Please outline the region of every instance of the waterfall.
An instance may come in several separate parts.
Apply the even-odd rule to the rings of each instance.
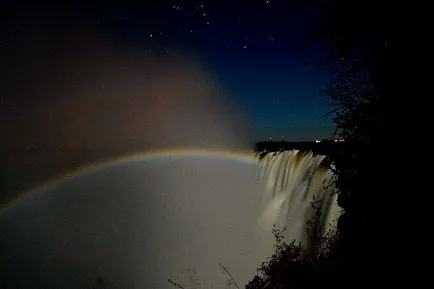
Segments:
[[[226,288],[227,276],[219,271],[218,263],[228,266],[238,284],[247,284],[263,261],[273,254],[275,241],[272,232],[273,224],[286,227],[287,241],[295,239],[307,246],[306,222],[315,215],[310,202],[318,200],[322,215],[318,226],[321,233],[333,226],[340,209],[337,205],[334,184],[335,176],[325,156],[296,150],[266,154],[260,161],[249,154],[246,158],[205,155],[176,155],[128,160],[101,166],[99,170],[89,170],[50,187],[46,187],[34,196],[0,216],[0,232],[8,232],[0,235],[0,253],[0,267],[9,268],[7,272],[0,272],[0,282],[5,279],[18,282],[24,288],[61,288],[67,283],[70,288],[90,288],[89,281],[100,275],[119,288],[174,288],[166,279],[172,279],[183,284],[191,284],[197,272],[198,282],[206,288]]]
[[[314,201],[321,214],[317,221],[316,233],[323,234],[327,231],[335,229],[337,219],[341,212],[340,208],[337,204],[337,197],[335,185],[336,176],[333,172],[333,164],[326,165],[325,156],[297,150],[284,151],[267,153],[260,161],[259,176],[260,182],[264,190],[264,208],[260,220],[261,227],[269,232],[274,225],[286,229],[286,240],[296,240],[308,246],[307,222],[313,219],[316,211],[312,205]]]

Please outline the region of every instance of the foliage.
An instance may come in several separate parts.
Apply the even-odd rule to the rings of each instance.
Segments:
[[[228,278],[227,283],[227,287],[233,286],[234,287],[238,289],[240,288],[227,267],[220,263],[219,262],[219,266],[223,274],[225,274]]]
[[[322,221],[322,208],[323,200],[314,198],[311,203],[314,213],[312,217],[306,224],[306,229],[309,239],[307,244],[296,243],[294,240],[289,243],[285,241],[285,234],[286,228],[281,229],[275,225],[273,228],[273,234],[275,239],[274,252],[272,256],[262,263],[253,279],[247,284],[246,288],[251,289],[274,288],[322,288],[328,282],[329,278],[324,278],[336,270],[336,246],[339,240],[335,228],[329,228],[324,231]],[[328,186],[323,189],[331,189]]]
[[[185,285],[178,281],[175,281],[173,278],[169,278],[168,281],[170,284],[177,288],[185,289],[189,288],[190,289],[200,288],[204,287],[199,283],[199,281],[196,270],[192,269],[187,270],[190,272],[189,281],[191,285],[189,286]]]
[[[294,241],[287,243],[284,241],[285,229],[281,230],[275,226],[273,232],[276,241],[274,254],[268,260],[264,261],[258,269],[255,277],[247,284],[246,288],[251,289],[274,288],[321,288],[325,285],[323,276],[327,276],[333,268],[331,260],[330,250],[335,242],[335,235],[331,233],[318,240],[317,246],[307,248]]]
[[[249,288],[299,288],[340,287],[344,288],[382,286],[384,281],[381,277],[381,268],[385,263],[382,243],[386,244],[384,231],[385,209],[390,195],[384,184],[384,173],[387,169],[383,161],[385,134],[384,106],[387,98],[391,95],[391,86],[387,79],[391,72],[389,66],[393,43],[388,33],[391,23],[383,6],[378,1],[352,0],[298,0],[299,4],[316,8],[319,13],[319,19],[309,41],[318,58],[317,67],[331,72],[331,80],[321,93],[329,100],[331,109],[325,116],[331,116],[336,128],[336,133],[350,144],[331,156],[335,165],[338,178],[336,185],[339,190],[338,203],[346,211],[339,219],[338,225],[339,237],[328,236],[310,239],[313,246],[309,251],[293,243],[286,245],[279,244],[274,255],[260,267],[258,273],[249,284]],[[315,224],[310,224],[315,237]],[[369,268],[360,272],[360,267]],[[352,279],[350,283],[341,280]],[[280,242],[278,234],[275,241]],[[326,51],[318,55],[319,50]],[[333,284],[326,284],[330,279]]]
[[[364,0],[299,0],[302,4],[320,7],[320,17],[310,42],[329,48],[325,55],[321,55],[318,67],[330,70],[332,74],[332,79],[322,92],[331,102],[332,108],[328,115],[332,116],[338,134],[352,144],[332,157],[337,169],[338,179],[336,185],[339,189],[338,204],[346,210],[338,221],[339,240],[333,250],[340,267],[338,274],[358,281],[357,286],[369,286],[373,283],[380,287],[384,281],[381,275],[386,262],[384,252],[389,241],[384,229],[391,192],[386,185],[385,171],[389,169],[384,163],[385,141],[385,104],[392,94],[393,87],[388,79],[393,75],[391,67],[394,44],[390,34],[391,28],[394,24],[390,18],[390,8],[378,1]],[[359,268],[364,266],[371,269],[363,273]]]
[[[369,135],[370,131],[365,130],[371,128],[374,123],[379,124],[379,113],[374,111],[379,100],[379,96],[373,84],[372,79],[369,73],[364,66],[358,63],[362,61],[356,55],[350,60],[342,59],[335,69],[332,79],[327,86],[322,90],[322,94],[328,98],[333,109],[324,116],[332,115],[337,130],[337,134],[342,138],[349,140],[356,136],[360,139],[366,139]]]
[[[177,288],[184,289],[186,288],[185,285],[182,284],[176,281],[174,281],[171,277],[170,279],[169,277],[168,282],[171,284],[175,287]]]
[[[173,278],[169,278],[168,281],[170,284],[177,288],[184,289],[202,288],[203,286],[198,282],[197,275],[195,270],[189,270],[192,272],[192,276],[190,276],[190,283],[193,284],[189,286],[181,283],[179,281],[175,281]],[[227,276],[226,288],[233,288],[240,289],[240,288],[238,284],[232,275],[228,267],[220,263],[219,262],[219,267],[222,273]]]
[[[283,238],[284,232],[275,227],[273,231],[276,241],[274,254],[262,263],[253,279],[248,283],[247,288],[253,289],[276,288],[360,288],[385,287],[381,269],[388,267],[383,251],[387,249],[383,244],[388,244],[384,229],[387,201],[391,196],[384,184],[384,173],[389,168],[384,165],[385,115],[384,110],[386,99],[390,97],[392,89],[388,77],[392,74],[390,70],[391,55],[394,44],[388,32],[393,24],[387,17],[388,13],[383,5],[377,1],[367,0],[298,0],[304,5],[316,7],[320,13],[320,17],[309,43],[329,49],[318,57],[317,67],[330,70],[333,78],[321,92],[329,101],[332,108],[327,115],[332,117],[338,135],[346,140],[355,144],[332,156],[338,176],[336,185],[339,189],[338,204],[346,210],[338,222],[338,236],[329,232],[324,235],[319,235],[314,222],[309,224],[312,247],[306,248],[294,242],[286,243]],[[175,285],[179,288],[187,288]]]
[[[389,72],[389,63],[393,43],[389,33],[391,25],[386,5],[382,5],[378,1],[366,0],[297,0],[299,5],[319,12],[314,28],[309,38],[308,47],[312,47],[316,56],[316,66],[320,68],[330,70],[332,78],[328,85],[323,89],[322,93],[331,103],[332,108],[327,115],[331,115],[336,127],[337,134],[348,140],[367,141],[378,140],[383,134],[384,100],[389,93],[390,87],[386,79]]]

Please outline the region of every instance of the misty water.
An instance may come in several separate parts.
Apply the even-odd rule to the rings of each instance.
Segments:
[[[174,288],[166,281],[171,278],[179,283],[189,285],[199,284],[205,288],[225,288],[227,279],[218,266],[219,262],[228,267],[238,284],[244,285],[251,279],[258,265],[272,254],[274,241],[271,230],[274,223],[287,227],[287,240],[294,238],[306,242],[305,223],[313,214],[310,205],[313,195],[322,198],[323,227],[332,226],[339,212],[333,192],[333,175],[330,169],[323,168],[324,157],[311,154],[301,154],[297,150],[268,155],[261,162],[222,157],[163,157],[151,160],[140,160],[121,163],[75,177],[52,187],[46,188],[0,215],[0,279],[8,285],[26,288],[90,288],[98,275],[107,280],[110,288]]]

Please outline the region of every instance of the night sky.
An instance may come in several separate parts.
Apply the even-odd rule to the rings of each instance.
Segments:
[[[233,97],[245,107],[254,123],[256,138],[261,139],[272,137],[276,139],[307,140],[329,137],[332,131],[330,124],[319,118],[328,109],[321,104],[327,101],[319,96],[318,91],[324,84],[328,76],[307,61],[308,55],[303,49],[314,24],[314,13],[297,8],[291,1],[253,0],[255,1],[161,1],[158,6],[152,4],[135,8],[125,5],[121,7],[114,5],[94,14],[99,24],[122,41],[155,46],[155,48],[170,52],[170,48],[181,48],[201,57],[217,74],[224,87],[233,93]]]
[[[242,107],[247,114],[253,128],[253,136],[255,140],[263,140],[271,137],[276,140],[282,139],[300,141],[332,137],[333,127],[329,120],[319,118],[330,108],[323,104],[328,101],[317,92],[324,86],[328,78],[326,72],[316,69],[309,57],[314,51],[306,46],[306,41],[315,23],[315,12],[305,11],[289,1],[269,0],[253,0],[251,1],[143,1],[139,4],[135,3],[112,4],[108,2],[88,2],[69,5],[62,3],[45,5],[39,4],[25,5],[7,4],[6,26],[3,25],[3,49],[8,49],[8,44],[24,34],[28,29],[39,32],[28,35],[35,35],[49,31],[60,39],[76,34],[80,30],[94,30],[120,45],[136,47],[162,55],[169,54],[173,51],[181,51],[198,59],[212,72],[219,83],[227,92],[229,101]],[[6,104],[17,100],[17,98],[3,93],[2,100]],[[20,102],[29,102],[24,95]],[[37,31],[38,23],[42,23]]]
[[[0,272],[0,279],[23,280],[41,288],[58,288],[59,279],[74,288],[81,288],[99,274],[119,284],[119,288],[138,288],[136,284],[150,284],[146,288],[172,288],[166,278],[184,266],[203,270],[204,281],[211,284],[225,284],[227,280],[213,265],[217,262],[229,263],[241,282],[247,282],[251,272],[268,254],[273,237],[257,227],[263,196],[257,182],[257,165],[252,152],[254,142],[266,139],[300,141],[330,138],[334,128],[329,120],[320,118],[329,108],[319,92],[330,76],[314,67],[316,55],[322,50],[306,46],[307,39],[315,26],[315,11],[306,11],[287,1],[269,0],[231,1],[170,1],[162,0],[134,2],[124,1],[114,4],[109,1],[61,1],[47,2],[5,0],[0,3],[0,205],[22,202],[13,213],[0,219],[0,228],[9,233],[0,238],[0,259],[0,267],[11,271]],[[46,181],[56,179],[70,171],[133,154],[136,161],[128,161],[122,168],[112,163],[100,174],[81,169],[80,177],[70,177],[70,181],[46,190],[32,190]],[[197,155],[197,149],[203,149],[208,157],[171,158],[166,152],[178,148],[187,149]],[[153,162],[140,161],[137,152],[159,151]],[[317,162],[303,162],[300,172],[311,171],[310,165]],[[36,198],[19,199],[28,191]],[[311,181],[303,177],[299,187],[307,188],[305,181]],[[210,158],[212,150],[219,152],[218,157]],[[282,167],[279,159],[275,167]]]

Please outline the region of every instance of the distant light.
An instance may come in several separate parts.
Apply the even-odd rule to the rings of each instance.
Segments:
[[[320,143],[322,141],[320,140],[315,140],[315,143]]]
[[[148,35],[152,38],[153,36],[153,34]]]
[[[246,49],[247,47],[245,44],[243,48]]]

